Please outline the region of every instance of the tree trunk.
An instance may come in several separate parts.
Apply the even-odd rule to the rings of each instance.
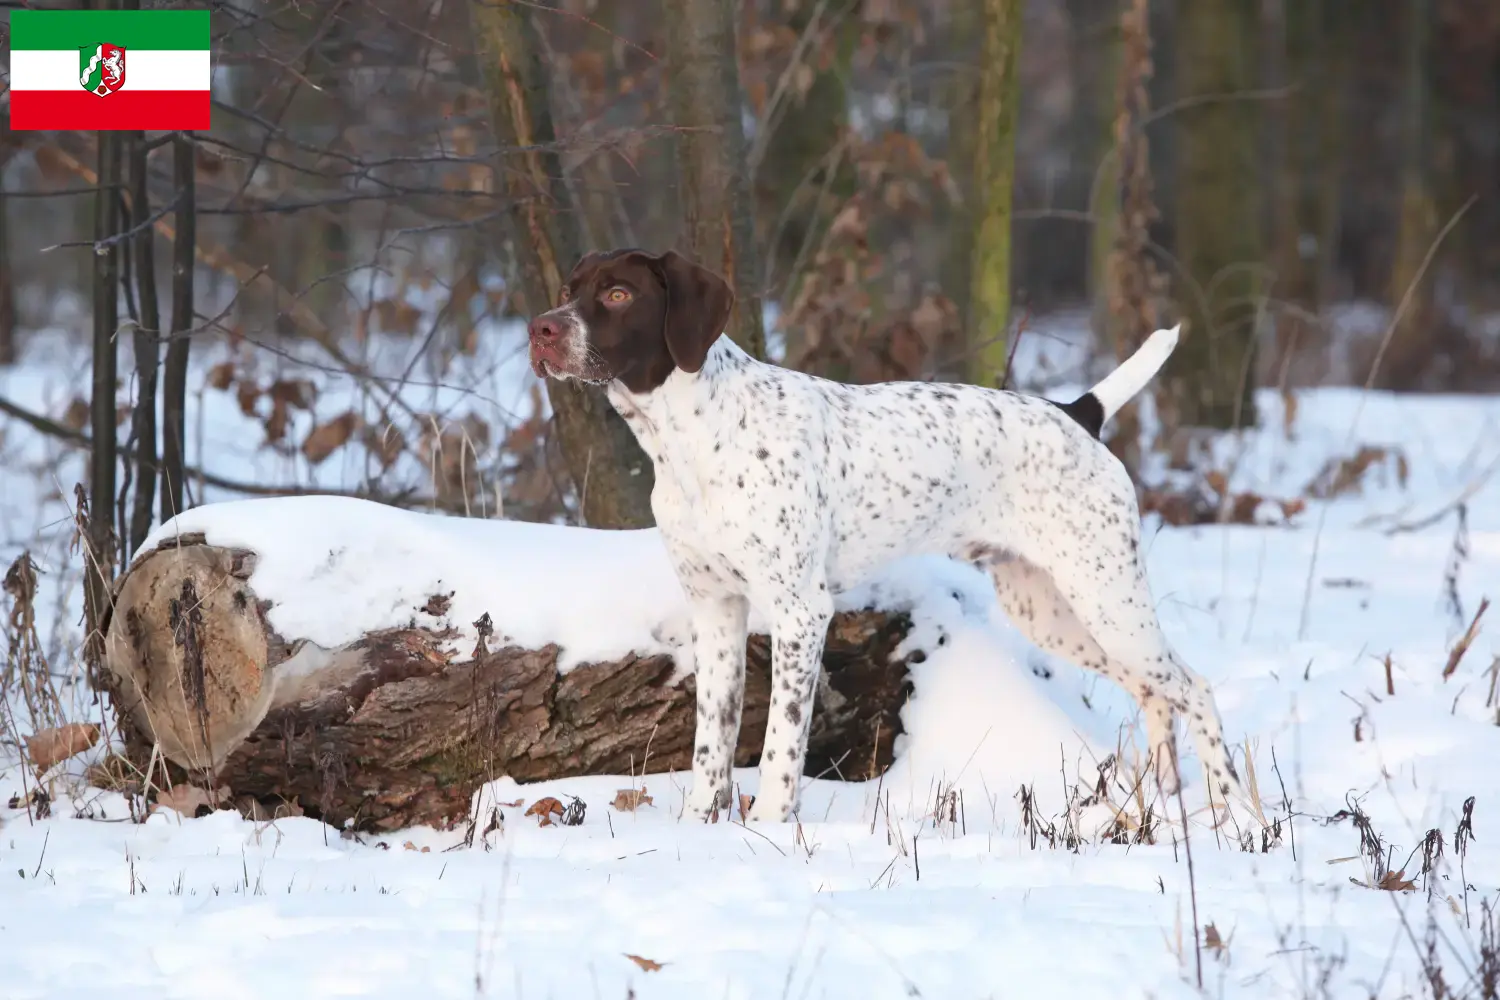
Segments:
[[[12,154],[12,144],[9,137],[0,135],[0,365],[11,365],[18,359],[19,349],[16,334],[17,319],[14,296],[13,266],[10,251],[9,223],[10,209],[6,195],[4,174]]]
[[[1175,428],[1224,428],[1253,425],[1255,418],[1252,395],[1257,316],[1261,304],[1262,218],[1260,208],[1259,116],[1255,101],[1246,96],[1257,80],[1251,44],[1258,31],[1258,0],[1179,0],[1176,45],[1179,98],[1180,150],[1177,175],[1176,250],[1184,272],[1174,276],[1180,313],[1188,325],[1181,343],[1168,363],[1163,381],[1166,425]]]
[[[160,321],[155,270],[155,229],[147,221],[151,216],[148,177],[148,154],[144,132],[135,132],[130,139],[131,224],[140,231],[133,237],[133,254],[139,311],[133,345],[136,365],[137,397],[132,414],[132,434],[135,450],[135,491],[128,530],[126,557],[143,543],[151,528],[159,469],[157,455],[157,391],[159,360]]]
[[[975,224],[970,252],[970,302],[968,318],[970,381],[977,385],[998,387],[1006,377],[1010,303],[1012,212],[1016,135],[1018,120],[1018,73],[1023,5],[1020,0],[982,0],[982,36],[979,60],[973,174]]]
[[[118,245],[95,250],[93,266],[91,441],[89,508],[91,512],[85,559],[85,595],[86,625],[85,658],[91,681],[96,680],[114,568],[116,541],[113,526],[117,454],[116,421],[117,350],[119,259]],[[119,134],[102,132],[98,133],[97,186],[95,201],[94,237],[97,244],[117,237],[121,158]]]
[[[1349,16],[1335,0],[1282,0],[1285,59],[1281,76],[1272,84],[1289,88],[1288,95],[1277,102],[1277,117],[1283,130],[1276,195],[1275,298],[1293,307],[1278,309],[1273,374],[1290,373],[1301,358],[1313,363],[1297,381],[1310,382],[1326,374],[1327,343],[1318,316],[1331,295],[1329,284],[1337,258],[1336,223],[1339,192],[1339,133],[1343,126],[1344,44],[1338,24]]]
[[[1373,373],[1375,388],[1398,390],[1418,388],[1432,364],[1436,337],[1430,275],[1421,275],[1421,267],[1439,228],[1427,157],[1429,132],[1428,70],[1429,0],[1407,0],[1408,19],[1405,26],[1401,129],[1402,168],[1398,223],[1399,227],[1388,298],[1396,326],[1379,370]],[[1401,308],[1404,299],[1409,300],[1398,318],[1393,312]]]
[[[521,297],[528,312],[541,312],[557,301],[565,278],[580,256],[575,215],[557,152],[542,52],[531,8],[513,0],[471,0],[470,11],[479,47],[479,60],[496,140],[510,161],[497,174],[497,188],[509,202],[508,234],[517,265]],[[654,523],[649,502],[654,479],[653,466],[599,387],[548,378],[546,385],[560,445],[578,496],[584,522],[592,527],[615,528],[645,527]]]
[[[1082,12],[1090,15],[1078,26],[1089,33],[1086,44],[1078,46],[1080,62],[1089,66],[1093,84],[1089,102],[1097,118],[1093,133],[1097,138],[1097,154],[1089,160],[1096,168],[1090,184],[1089,214],[1092,220],[1087,278],[1093,330],[1097,347],[1106,354],[1114,355],[1118,339],[1111,311],[1109,275],[1110,261],[1119,239],[1122,185],[1121,150],[1115,139],[1116,118],[1129,110],[1121,105],[1119,87],[1122,51],[1119,0],[1094,1],[1084,6]]]
[[[1117,186],[1113,240],[1103,263],[1104,295],[1111,352],[1120,362],[1131,356],[1159,324],[1164,283],[1150,251],[1150,225],[1160,217],[1154,195],[1149,142],[1146,127],[1150,109],[1149,83],[1154,71],[1148,0],[1127,0],[1119,14],[1118,53],[1112,133],[1116,175],[1100,182]],[[1141,460],[1141,426],[1137,401],[1126,402],[1114,419],[1108,446],[1135,479],[1139,475]]]
[[[173,136],[174,182],[177,193],[173,242],[172,323],[162,376],[162,405],[163,429],[160,515],[163,523],[184,510],[185,425],[186,381],[190,347],[190,332],[194,326],[194,288],[196,253],[196,230],[195,150],[190,134],[179,132]]]
[[[762,271],[756,242],[746,165],[748,152],[741,121],[743,103],[737,58],[735,4],[717,0],[663,0],[669,82],[668,100],[677,134],[680,196],[683,213],[683,249],[700,263],[724,275],[732,285],[737,300],[728,330],[733,340],[753,356],[765,358]]]
[[[467,815],[472,795],[485,782],[504,775],[524,781],[600,773],[651,773],[689,768],[696,716],[693,681],[675,683],[669,655],[635,655],[557,673],[558,646],[530,649],[492,645],[487,614],[478,622],[479,644],[467,658],[447,652],[448,629],[417,624],[367,634],[339,649],[326,650],[273,631],[267,622],[273,605],[250,588],[256,553],[204,544],[203,535],[185,533],[142,555],[121,578],[107,640],[107,672],[129,754],[143,767],[155,743],[177,774],[264,800],[285,799],[335,825],[384,830],[417,824],[450,825]],[[831,625],[805,773],[864,781],[890,765],[912,657],[893,657],[911,626],[905,615],[863,611],[838,614]],[[770,650],[767,636],[750,637],[745,712],[735,763],[746,767],[757,762],[770,700]]]

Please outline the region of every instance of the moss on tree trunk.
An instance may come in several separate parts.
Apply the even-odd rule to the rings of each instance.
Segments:
[[[1405,30],[1402,101],[1402,171],[1396,248],[1390,281],[1389,296],[1391,310],[1399,310],[1388,349],[1374,375],[1375,387],[1394,390],[1419,388],[1433,361],[1435,332],[1430,276],[1422,276],[1422,266],[1438,230],[1435,201],[1427,158],[1429,131],[1428,66],[1429,0],[1408,0]]]
[[[1005,376],[1010,307],[1011,238],[1018,98],[1018,73],[1023,5],[1019,0],[981,0],[982,31],[975,112],[978,124],[974,147],[973,169],[976,219],[970,254],[968,329],[970,341],[970,381],[977,385],[998,386]]]
[[[1261,211],[1260,111],[1250,92],[1255,88],[1254,39],[1258,32],[1258,3],[1253,0],[1179,0],[1175,66],[1182,106],[1178,112],[1180,148],[1176,185],[1176,251],[1182,270],[1173,276],[1177,305],[1189,328],[1167,366],[1162,392],[1169,426],[1225,428],[1254,423],[1253,389],[1257,318],[1262,296],[1263,222]]]

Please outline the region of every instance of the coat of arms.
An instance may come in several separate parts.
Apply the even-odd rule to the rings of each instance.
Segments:
[[[126,49],[105,42],[95,45],[80,48],[80,84],[83,89],[98,96],[107,96],[121,89],[125,81],[125,68]]]

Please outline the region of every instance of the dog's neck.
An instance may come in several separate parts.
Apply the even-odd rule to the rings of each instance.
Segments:
[[[618,380],[609,384],[607,394],[612,405],[626,419],[642,446],[658,466],[658,475],[663,461],[675,466],[688,462],[688,456],[677,454],[692,428],[702,426],[705,422],[736,418],[728,412],[735,404],[733,396],[720,391],[727,381],[763,365],[727,337],[722,335],[710,349],[701,369],[694,374],[675,368],[661,386],[647,392],[633,393]]]
[[[721,336],[710,349],[700,370],[695,374],[674,368],[664,382],[655,389],[638,393],[631,391],[618,379],[608,385],[608,397],[622,415],[638,412],[652,418],[681,417],[685,409],[689,415],[694,408],[701,408],[715,385],[735,372],[761,365],[727,336]]]

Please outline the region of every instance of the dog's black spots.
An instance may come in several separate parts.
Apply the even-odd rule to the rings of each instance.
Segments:
[[[1095,440],[1099,439],[1104,421],[1104,412],[1102,404],[1093,393],[1089,392],[1070,403],[1052,403],[1086,430]]]

